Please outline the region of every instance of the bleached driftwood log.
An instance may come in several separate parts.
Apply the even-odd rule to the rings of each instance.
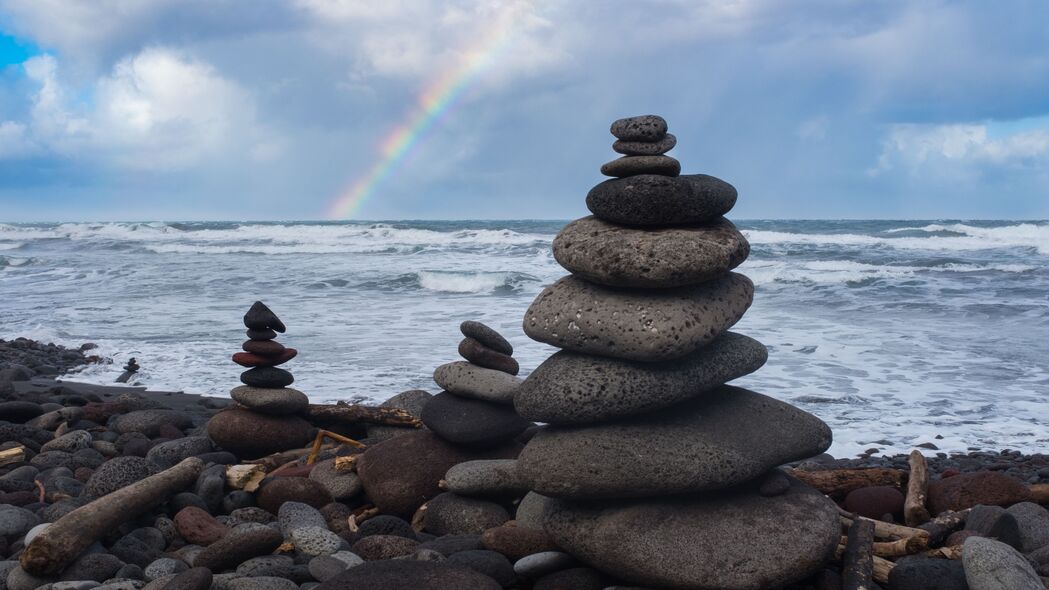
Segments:
[[[926,505],[928,478],[928,471],[926,459],[918,450],[912,450],[909,459],[910,471],[904,508],[904,520],[908,526],[918,526],[928,521],[931,517]]]

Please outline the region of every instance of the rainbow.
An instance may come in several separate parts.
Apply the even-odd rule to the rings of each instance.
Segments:
[[[329,219],[347,219],[353,216],[359,207],[395,172],[434,126],[449,115],[473,82],[507,50],[513,37],[513,26],[521,17],[518,3],[508,2],[474,46],[462,51],[458,63],[430,81],[419,94],[417,103],[402,123],[395,127],[379,144],[379,158],[368,171],[330,203],[328,214]]]

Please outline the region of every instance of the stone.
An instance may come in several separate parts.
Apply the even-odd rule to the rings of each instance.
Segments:
[[[841,536],[838,509],[828,497],[794,479],[788,493],[770,498],[761,496],[751,489],[738,489],[718,494],[629,501],[571,503],[566,501],[553,501],[545,515],[544,527],[555,543],[586,563],[606,573],[640,585],[675,588],[715,588],[732,589],[781,588],[816,573],[832,556]],[[745,523],[747,534],[740,534],[741,523]]]
[[[416,535],[414,530],[409,522],[403,519],[390,515],[378,515],[365,521],[359,525],[358,536],[362,538],[367,536],[376,535],[394,535],[416,540]]]
[[[408,588],[415,590],[447,590],[451,589],[488,590],[501,590],[500,584],[493,579],[461,565],[429,561],[400,560],[396,561],[373,561],[350,569],[324,582],[313,590],[402,590]]]
[[[243,320],[246,327],[250,330],[257,330],[255,331],[270,329],[280,333],[284,333],[286,328],[282,321],[264,304],[260,301],[256,301],[244,316]]]
[[[417,419],[421,416],[422,409],[432,396],[429,392],[422,390],[408,390],[393,396],[382,403],[380,407],[404,410]],[[367,437],[377,442],[414,431],[415,429],[407,427],[367,424],[366,427]]]
[[[358,556],[348,551],[344,551],[329,555],[323,555],[315,557],[308,562],[308,572],[318,581],[323,582],[328,580],[336,576],[349,568],[366,563]]]
[[[298,528],[311,527],[327,528],[326,520],[318,509],[310,505],[293,501],[287,501],[278,507],[278,522],[282,533],[285,539],[290,539],[293,532]]]
[[[305,411],[309,405],[309,399],[305,394],[298,390],[290,388],[262,388],[247,386],[238,386],[230,391],[232,399],[255,412],[276,415],[299,414]]]
[[[767,497],[773,497],[781,495],[790,490],[790,479],[784,472],[779,469],[773,469],[761,477],[758,490],[760,495]]]
[[[334,466],[335,458],[317,462],[310,473],[308,478],[321,484],[329,493],[334,500],[339,501],[349,499],[359,494],[363,487],[359,476],[352,471],[340,472],[335,470]]]
[[[520,479],[517,472],[517,460],[505,460],[481,460],[469,461],[458,464],[449,469],[444,478],[446,489],[450,492],[467,496],[519,496],[525,494],[529,489]]]
[[[1007,511],[1002,507],[994,505],[977,505],[972,507],[965,521],[964,530],[976,532],[982,536],[989,536],[998,521]]]
[[[510,515],[501,505],[484,500],[462,496],[446,491],[428,502],[425,517],[425,530],[436,535],[461,534],[481,534],[487,529],[501,525],[510,520]]]
[[[964,542],[962,553],[962,561],[969,590],[1044,590],[1045,586],[1027,559],[1010,546],[992,539],[981,537],[971,537]]]
[[[285,578],[268,576],[259,576],[247,578],[236,578],[229,581],[225,586],[225,590],[299,590],[299,585],[293,581]]]
[[[280,356],[286,349],[283,345],[273,340],[248,340],[243,343],[242,349],[247,352],[266,357],[271,357]]]
[[[44,413],[40,404],[26,401],[6,401],[0,403],[0,420],[13,423],[22,424]]]
[[[514,569],[516,573],[527,578],[537,579],[554,572],[563,570],[578,565],[574,557],[562,551],[547,551],[523,557],[514,563]]]
[[[115,416],[110,423],[110,428],[122,434],[136,431],[149,437],[155,437],[159,435],[162,428],[171,426],[183,430],[192,426],[192,421],[189,415],[181,411],[162,409],[148,409],[134,411],[121,415]]]
[[[720,385],[758,370],[767,361],[767,348],[754,339],[731,332],[726,332],[707,345],[675,361],[663,362],[639,362],[561,350],[549,357],[526,378],[514,397],[515,410],[525,419],[552,424],[582,424],[606,421],[656,410],[695,398]]]
[[[344,542],[338,535],[321,526],[306,526],[297,528],[292,531],[290,540],[297,550],[308,557],[313,557],[321,555],[329,555],[337,552]]]
[[[433,397],[423,409],[421,419],[428,428],[443,439],[456,444],[482,446],[497,444],[511,440],[525,430],[529,424],[515,412],[511,406],[496,404],[478,400],[465,398],[446,392],[442,392]]]
[[[673,149],[676,145],[676,136],[670,133],[666,133],[662,139],[655,141],[632,141],[616,140],[612,146],[613,150],[618,153],[629,156],[642,156],[661,155]]]
[[[1033,502],[1023,502],[1010,506],[1005,512],[1014,517],[1018,526],[1018,544],[1017,548],[1021,553],[1028,554],[1049,545],[1049,510]]]
[[[1030,495],[1026,485],[1022,482],[1004,473],[988,471],[979,471],[956,475],[952,477],[930,481],[928,488],[928,506],[934,516],[949,510],[963,510],[979,504],[990,505],[1007,506],[1028,500]]]
[[[471,452],[456,448],[427,431],[415,431],[379,443],[368,448],[357,461],[357,472],[369,498],[382,513],[410,519],[418,507],[441,492],[439,482],[451,466],[473,459],[488,458],[515,458],[520,449],[518,445],[512,444],[496,448]]]
[[[231,409],[217,413],[207,424],[207,435],[220,447],[235,454],[242,459],[253,459],[265,456],[276,452],[303,447],[313,438],[315,429],[309,422],[297,416],[272,416],[240,409]]]
[[[507,355],[513,355],[513,347],[505,338],[496,331],[488,326],[480,322],[471,320],[468,320],[461,323],[460,328],[461,332],[465,337],[475,339],[485,346],[500,353]]]
[[[183,572],[177,575],[164,586],[162,590],[210,590],[213,577],[211,571],[206,568],[198,567],[194,567]]]
[[[434,538],[435,539],[419,544],[419,550],[429,550],[434,551],[446,557],[462,551],[485,549],[480,535],[474,534],[452,534]]]
[[[276,338],[277,334],[273,329],[256,330],[248,329],[245,333],[250,340],[259,342],[270,341]]]
[[[468,361],[478,366],[503,372],[512,375],[518,375],[520,368],[518,362],[510,356],[496,351],[485,346],[475,339],[467,337],[461,341],[458,347],[459,354]]]
[[[263,483],[256,494],[258,506],[272,514],[278,514],[281,506],[287,502],[299,502],[318,509],[332,502],[332,498],[328,492],[321,484],[304,477],[281,477],[277,476]]]
[[[844,502],[846,510],[871,519],[879,520],[886,514],[895,515],[902,514],[905,500],[903,493],[891,486],[870,486],[853,490],[846,495]]]
[[[158,466],[145,458],[129,456],[130,457],[116,457],[106,462],[95,470],[85,485],[85,494],[95,498],[103,496],[161,471]]]
[[[163,468],[167,468],[173,466],[187,458],[212,452],[213,448],[211,440],[204,436],[189,436],[155,445],[147,452],[146,459]]]
[[[495,580],[503,587],[507,587],[511,585],[515,578],[513,567],[509,560],[504,556],[496,552],[487,550],[470,550],[457,553],[447,558],[448,563],[461,565],[485,575]]]
[[[530,440],[518,459],[518,473],[530,489],[547,496],[569,498],[630,498],[707,491],[731,487],[756,478],[776,466],[818,455],[829,448],[832,436],[829,427],[819,418],[781,401],[738,387],[722,386],[699,399],[655,413],[598,425],[546,427]]]
[[[613,287],[668,288],[699,284],[718,278],[741,264],[749,256],[750,246],[744,236],[727,219],[719,218],[701,225],[642,229],[615,225],[589,215],[566,225],[553,240],[553,256],[565,269],[591,282]]]
[[[522,499],[518,505],[515,515],[515,522],[518,527],[542,530],[543,526],[543,517],[548,505],[553,499],[530,490]]]
[[[529,555],[546,551],[555,551],[559,549],[544,531],[516,526],[505,525],[488,529],[482,535],[482,542],[485,548],[502,554],[513,560],[517,560]]]
[[[243,372],[240,377],[241,382],[248,386],[260,388],[283,388],[291,385],[294,381],[292,374],[285,370],[275,367],[255,367]]]
[[[496,403],[509,404],[513,403],[515,393],[523,380],[505,372],[478,366],[468,362],[457,361],[436,367],[433,378],[436,383],[446,391],[461,397],[466,397]]]
[[[573,276],[564,277],[545,289],[528,308],[524,321],[524,331],[532,339],[576,352],[646,362],[674,360],[686,356],[713,341],[739,320],[750,306],[753,298],[753,283],[743,275],[731,273],[723,277],[700,285],[655,291],[614,289],[593,284]]]
[[[606,221],[627,225],[652,226],[693,224],[707,222],[726,214],[735,204],[738,194],[733,186],[717,178],[703,174],[683,175],[674,177],[650,174],[642,174],[625,178],[610,179],[598,184],[589,191],[586,200],[587,207],[595,216]]]
[[[600,170],[603,175],[621,178],[644,174],[661,175],[672,177],[679,176],[681,169],[680,162],[673,157],[662,155],[646,155],[642,156],[624,156],[603,164]]]
[[[278,355],[272,356],[265,356],[247,352],[237,352],[232,355],[233,362],[244,367],[274,367],[285,363],[291,360],[297,356],[297,350],[292,348],[286,348],[283,352]]]
[[[6,537],[12,540],[23,535],[32,528],[41,523],[35,514],[27,509],[6,504],[0,504],[0,537]]]
[[[411,554],[415,551],[419,543],[415,540],[396,535],[371,535],[358,540],[352,547],[352,552],[366,561],[384,560]]]
[[[215,573],[234,568],[239,564],[251,558],[272,553],[283,541],[281,534],[276,530],[266,525],[254,524],[244,524],[231,529],[226,536],[207,547],[197,555],[193,563],[194,567],[204,567]]]
[[[552,573],[539,579],[533,586],[533,590],[602,590],[605,586],[603,578],[599,572],[591,568],[573,568]]]
[[[41,446],[40,452],[57,451],[62,451],[72,453],[84,449],[90,448],[92,443],[92,437],[90,433],[84,430],[73,430]]]
[[[626,141],[653,142],[661,140],[666,136],[668,127],[665,119],[657,115],[642,115],[618,119],[611,124],[610,129],[611,134],[620,140]]]
[[[198,507],[191,506],[182,509],[174,517],[174,522],[179,534],[183,538],[190,543],[203,546],[208,546],[222,538],[229,532],[228,528],[220,523],[206,511]]]
[[[144,568],[144,574],[147,580],[153,580],[160,577],[170,575],[176,575],[189,569],[189,566],[184,562],[180,560],[171,558],[161,558],[154,561]]]

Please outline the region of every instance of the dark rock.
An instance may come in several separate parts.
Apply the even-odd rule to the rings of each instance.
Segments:
[[[425,517],[425,530],[436,535],[461,534],[480,534],[490,528],[499,526],[510,520],[510,515],[502,506],[493,502],[462,496],[446,491],[428,502]]]
[[[928,489],[928,505],[934,516],[948,510],[963,510],[979,504],[990,505],[1007,506],[1028,500],[1030,495],[1025,483],[1003,473],[983,471],[962,474],[930,482]]]
[[[460,326],[460,330],[465,337],[475,339],[485,346],[498,352],[507,355],[513,355],[513,347],[506,339],[495,330],[480,322],[471,320],[466,320]]]
[[[1026,558],[1010,546],[992,539],[980,537],[971,537],[963,544],[962,561],[968,586],[972,590],[1046,590],[1041,580]]]
[[[497,581],[502,587],[509,587],[515,578],[512,564],[506,557],[499,553],[487,550],[470,550],[453,554],[447,558],[447,563],[458,564],[485,575]]]
[[[196,558],[192,564],[196,567],[204,567],[215,573],[234,568],[240,563],[256,556],[268,554],[275,550],[283,541],[281,533],[265,525],[247,524],[233,528],[225,537],[205,548]]]
[[[147,459],[139,457],[117,457],[108,461],[96,469],[86,483],[85,492],[92,497],[100,497],[150,476],[160,471],[157,465]]]
[[[383,402],[380,407],[404,410],[414,417],[419,419],[423,408],[432,396],[429,392],[422,390],[409,390],[400,393]],[[414,431],[415,429],[408,427],[366,424],[367,437],[377,442]]]
[[[680,162],[673,157],[661,155],[643,156],[624,156],[601,165],[601,173],[607,176],[622,178],[644,174],[661,175],[675,177],[679,175],[681,170]]]
[[[539,579],[533,586],[533,590],[600,590],[606,586],[599,572],[593,569],[585,568],[573,568],[549,574]]]
[[[352,552],[366,561],[373,561],[390,559],[401,556],[408,555],[414,552],[419,544],[416,540],[396,535],[371,535],[358,540],[352,547]]]
[[[334,470],[335,458],[317,462],[309,475],[309,479],[320,483],[330,494],[334,500],[346,500],[359,494],[362,489],[362,484],[358,475],[353,472],[345,472]]]
[[[164,586],[163,590],[209,590],[212,585],[213,576],[209,569],[201,567],[194,567],[177,575]]]
[[[222,538],[228,533],[229,529],[218,522],[208,512],[196,507],[186,507],[177,513],[173,519],[180,535],[188,542],[203,546],[208,546]]]
[[[405,560],[396,561],[375,561],[351,568],[318,586],[313,590],[403,590],[409,588],[413,590],[447,590],[451,589],[474,590],[501,590],[500,584],[493,579],[463,566],[444,562]]]
[[[529,490],[518,476],[516,460],[476,460],[458,464],[449,469],[444,478],[447,491],[466,496],[522,496]]]
[[[438,366],[435,370],[433,377],[435,382],[448,392],[463,397],[501,404],[513,404],[515,392],[524,380],[505,372],[481,367],[468,362],[456,361]]]
[[[1009,507],[1006,512],[1014,517],[1018,524],[1019,544],[1016,548],[1021,552],[1027,554],[1049,545],[1049,510],[1033,502],[1023,502]]]
[[[485,346],[475,339],[467,337],[461,341],[458,347],[459,354],[469,362],[482,367],[504,372],[513,375],[518,375],[520,368],[518,362],[510,356],[496,351]]]
[[[187,458],[204,454],[212,451],[212,442],[205,436],[191,436],[158,444],[148,451],[146,458],[162,468],[171,467]]]
[[[666,136],[668,127],[666,120],[657,115],[643,115],[618,119],[611,124],[610,130],[611,134],[620,140],[634,142],[656,142],[661,140]]]
[[[173,495],[168,503],[170,508],[170,512],[176,514],[182,510],[189,507],[194,507],[206,512],[210,511],[208,504],[202,498],[196,494],[191,492],[183,492]]]
[[[415,540],[416,538],[415,532],[410,523],[403,519],[389,515],[381,515],[368,519],[359,525],[358,536],[361,538],[374,535],[386,535],[399,536]]]
[[[283,388],[291,385],[294,381],[292,374],[285,370],[275,367],[255,367],[242,373],[240,377],[241,382],[248,386],[260,388]]]
[[[1000,506],[976,505],[971,510],[965,521],[965,530],[969,530],[978,533],[982,536],[988,536],[1000,517],[1006,513],[1005,509]]]
[[[661,155],[673,149],[676,145],[676,138],[673,134],[667,133],[663,138],[657,141],[630,141],[618,140],[613,143],[613,150],[618,153],[625,155],[632,156]]]
[[[297,416],[274,416],[238,409],[232,409],[218,413],[212,417],[207,426],[208,436],[219,446],[243,459],[253,459],[280,451],[304,447],[313,437],[315,429],[310,423]]]
[[[273,514],[277,514],[282,504],[286,502],[300,502],[318,509],[332,502],[332,498],[326,489],[318,483],[309,479],[301,477],[275,477],[262,485],[256,495],[259,507]]]
[[[260,331],[270,329],[280,333],[284,333],[286,328],[282,321],[264,304],[260,301],[256,301],[244,316],[243,320],[246,327],[250,330]]]
[[[486,446],[511,440],[530,425],[515,412],[512,407],[462,397],[446,392],[442,392],[431,399],[423,409],[422,420],[427,427],[443,439],[456,444]]]
[[[273,329],[256,330],[248,329],[246,332],[247,337],[251,340],[261,342],[270,341],[276,338],[277,334]]]
[[[645,226],[660,225],[680,225],[706,222],[726,214],[731,210],[737,200],[737,191],[733,186],[715,177],[700,174],[671,177],[661,175],[644,174],[604,181],[591,189],[586,199],[587,208],[598,218],[614,223]]]
[[[530,555],[520,559],[514,563],[515,573],[530,579],[537,579],[554,572],[564,570],[578,565],[577,561],[573,556],[561,551],[547,551]]]
[[[473,534],[451,534],[435,538],[431,540],[421,543],[418,548],[422,550],[434,551],[446,557],[465,551],[485,549],[482,540],[481,535]]]
[[[876,520],[887,514],[896,515],[902,514],[905,496],[893,486],[871,486],[853,490],[845,496],[844,506],[849,511],[868,518]]]
[[[763,476],[759,483],[759,494],[765,497],[773,497],[781,495],[790,490],[790,479],[780,469],[773,469]]]
[[[180,411],[164,409],[149,409],[130,412],[111,419],[110,427],[120,433],[138,432],[148,437],[154,437],[159,435],[162,427],[171,426],[180,429],[185,429],[192,426],[192,421],[189,415]]]
[[[8,422],[21,424],[44,413],[39,404],[26,401],[8,401],[4,402],[0,402],[0,420]]]
[[[485,548],[500,553],[515,561],[529,555],[546,551],[555,551],[559,549],[544,531],[516,526],[498,526],[487,530],[483,533],[481,539]]]

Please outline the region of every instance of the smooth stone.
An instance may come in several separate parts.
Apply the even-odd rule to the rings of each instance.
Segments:
[[[149,564],[144,570],[144,575],[148,581],[164,576],[171,575],[176,575],[189,569],[189,566],[184,562],[180,560],[171,558],[160,558]]]
[[[277,355],[271,356],[265,356],[256,354],[249,352],[237,352],[232,355],[233,362],[245,367],[271,367],[283,364],[291,360],[296,357],[298,353],[296,349],[292,348],[286,348],[283,352]]]
[[[471,320],[468,320],[461,323],[460,328],[461,332],[465,337],[472,338],[480,342],[487,347],[503,354],[509,355],[513,355],[513,347],[504,337],[495,330],[480,322]]]
[[[544,528],[558,546],[595,568],[629,582],[653,587],[742,590],[782,588],[814,574],[830,560],[839,542],[841,531],[838,510],[832,499],[794,479],[788,493],[774,497],[764,497],[750,489],[738,489],[719,494],[611,502],[552,502],[544,517]]]
[[[511,375],[518,375],[520,368],[518,362],[510,356],[496,351],[485,346],[477,340],[468,337],[461,341],[458,347],[459,354],[468,361],[479,366],[507,373]]]
[[[264,482],[256,493],[256,499],[259,507],[273,514],[279,514],[281,506],[288,502],[299,502],[319,509],[333,501],[327,490],[319,483],[304,477],[285,477],[277,476]]]
[[[269,576],[257,576],[248,578],[238,578],[230,580],[225,586],[225,590],[299,590],[299,585],[293,581],[285,578]]]
[[[502,506],[496,503],[446,492],[439,495],[428,502],[425,517],[425,530],[438,536],[452,534],[481,534],[488,529],[499,526],[510,520],[510,515]]]
[[[256,330],[248,329],[246,332],[247,337],[252,341],[261,342],[270,341],[276,338],[277,334],[274,330],[266,328],[268,329]]]
[[[1016,548],[1024,554],[1028,554],[1049,545],[1049,510],[1038,504],[1031,502],[1023,502],[1009,507],[1005,512],[1014,517],[1018,526],[1018,544]]]
[[[177,575],[164,586],[164,590],[207,590],[211,588],[213,577],[211,571],[206,568],[198,567],[194,567]]]
[[[40,404],[27,401],[5,401],[0,403],[0,420],[20,424],[24,423],[43,414],[44,411]]]
[[[531,590],[560,590],[564,589],[579,590],[602,590],[605,586],[602,574],[591,568],[579,567],[552,573],[537,580]]]
[[[362,489],[362,484],[358,475],[352,471],[340,472],[335,470],[334,466],[335,458],[317,462],[310,473],[308,478],[321,484],[331,495],[334,500],[340,501],[349,499],[359,494]]]
[[[673,157],[662,155],[646,155],[642,156],[624,156],[603,164],[600,169],[601,173],[607,176],[619,178],[624,178],[644,174],[662,175],[672,177],[679,176],[681,169],[680,162]]]
[[[772,469],[760,478],[758,491],[760,495],[767,497],[773,497],[781,495],[790,490],[790,479],[784,472],[779,469]]]
[[[171,467],[187,458],[208,453],[214,449],[211,440],[204,436],[189,436],[161,443],[154,446],[147,452],[146,459],[163,468]]]
[[[360,538],[373,535],[394,535],[416,540],[417,536],[415,531],[410,523],[403,519],[389,515],[380,515],[369,519],[360,524],[357,534]]]
[[[292,531],[290,540],[296,549],[308,557],[333,554],[338,551],[344,542],[339,536],[327,529],[326,526],[309,526],[297,528]]]
[[[265,525],[255,524],[245,524],[234,528],[223,538],[213,543],[198,554],[193,563],[194,567],[204,567],[216,573],[229,569],[233,569],[239,564],[251,558],[272,553],[283,541],[281,534],[275,529]]]
[[[460,396],[490,402],[506,404],[512,404],[518,387],[522,384],[523,380],[505,372],[481,367],[465,361],[456,361],[436,367],[433,377],[435,383],[447,392]]]
[[[529,423],[518,415],[511,406],[470,399],[451,394],[446,391],[434,396],[423,409],[421,420],[426,426],[443,439],[456,444],[481,446],[497,444],[511,440],[526,429]]]
[[[273,416],[240,409],[231,409],[217,413],[207,424],[207,435],[221,448],[233,453],[242,459],[253,459],[281,451],[304,447],[313,437],[315,429],[309,422],[297,416]]]
[[[517,507],[515,514],[515,523],[519,527],[542,530],[543,526],[543,516],[549,503],[553,501],[550,497],[544,496],[533,491],[529,491],[521,500]]]
[[[7,537],[13,540],[15,538],[20,537],[39,524],[40,522],[37,516],[28,509],[7,504],[0,504],[0,537]]]
[[[379,407],[399,409],[408,412],[412,417],[419,418],[423,408],[432,396],[429,392],[422,390],[408,390],[393,396],[382,403]],[[375,441],[380,441],[416,431],[414,428],[394,426],[366,424],[367,437]]]
[[[252,353],[266,357],[280,356],[287,349],[281,344],[272,340],[249,340],[243,342],[242,349],[246,352]]]
[[[673,149],[676,145],[676,136],[670,133],[666,133],[664,137],[657,141],[632,141],[616,140],[612,146],[613,150],[618,153],[629,156],[642,156],[661,155]]]
[[[518,476],[516,460],[508,459],[501,460],[481,460],[469,461],[458,464],[449,469],[444,478],[446,489],[450,492],[466,496],[507,496],[522,495],[528,491],[527,485],[522,482]]]
[[[294,381],[294,377],[286,370],[274,367],[255,367],[243,372],[240,377],[241,382],[248,386],[262,388],[283,388],[291,385]]]
[[[72,453],[83,449],[90,448],[93,440],[91,434],[84,430],[74,430],[52,440],[40,447],[40,452],[56,451],[60,451]]]
[[[270,308],[260,301],[256,301],[244,316],[243,319],[244,325],[250,330],[263,330],[270,329],[280,333],[286,332],[286,327],[283,323]]]
[[[969,590],[1046,590],[1040,578],[1026,558],[1010,546],[990,538],[978,537],[971,537],[963,544],[962,559]]]
[[[493,579],[461,565],[432,561],[399,560],[395,561],[374,561],[349,569],[317,586],[314,590],[358,590],[362,589],[375,590],[446,590],[454,589],[471,590],[501,590],[502,586]]]
[[[899,490],[892,486],[869,486],[853,490],[846,495],[844,502],[846,510],[871,519],[878,520],[887,514],[893,515],[902,514],[904,506],[905,497]]]
[[[553,551],[558,549],[554,543],[544,531],[534,529],[508,525],[490,528],[482,534],[482,542],[486,549],[496,551],[514,560],[520,559],[529,555],[546,551]]]
[[[545,289],[528,308],[523,325],[525,333],[532,339],[575,352],[647,362],[674,360],[685,356],[714,340],[738,321],[752,304],[754,287],[750,279],[736,272],[700,285],[655,291],[613,289],[593,284],[573,276],[564,277]]]
[[[443,556],[447,557],[463,551],[485,549],[481,539],[481,535],[473,534],[453,534],[437,537],[419,545],[419,550],[428,550],[433,551]]]
[[[577,560],[571,555],[562,551],[545,551],[521,558],[514,563],[514,572],[526,578],[536,579],[557,571],[563,570],[578,565]]]
[[[715,387],[758,370],[767,361],[767,348],[754,339],[732,332],[726,332],[709,344],[682,358],[668,362],[640,362],[561,351],[549,357],[531,373],[518,390],[514,398],[515,409],[524,419],[551,424],[579,424],[599,422],[656,410],[700,396]]]
[[[899,561],[889,574],[889,587],[893,590],[969,590],[963,566],[960,560],[934,559],[919,559],[904,559]]]
[[[738,197],[736,189],[730,184],[712,176],[702,174],[671,176],[643,174],[624,178],[606,180],[591,189],[586,198],[587,207],[597,217],[610,222],[626,225],[652,226],[693,224],[706,222],[724,215],[732,209]]]
[[[503,587],[508,587],[514,582],[515,576],[512,565],[506,557],[496,552],[488,550],[470,550],[457,553],[447,558],[447,562],[462,565],[494,579]]]
[[[352,567],[366,563],[358,556],[348,551],[344,551],[329,555],[323,555],[312,558],[308,564],[308,571],[316,580],[323,582],[333,578],[344,571]]]
[[[697,400],[673,406],[659,412],[596,425],[546,427],[530,440],[518,459],[518,474],[530,489],[547,496],[565,498],[635,498],[716,490],[733,486],[755,479],[774,467],[820,454],[829,448],[832,438],[830,428],[817,417],[776,399],[734,386],[722,386]]]
[[[285,539],[290,539],[293,532],[298,528],[311,527],[327,528],[326,520],[317,508],[301,502],[288,501],[280,505],[278,511],[278,522]]]
[[[305,394],[298,390],[290,388],[281,388],[277,389],[252,387],[244,385],[233,388],[230,393],[233,400],[256,412],[276,415],[299,414],[306,410],[309,405],[309,399]]]
[[[180,536],[190,543],[206,547],[216,542],[226,536],[230,529],[220,523],[210,514],[206,510],[193,506],[189,506],[179,511],[174,517],[174,522]]]
[[[928,505],[932,515],[940,514],[949,510],[963,510],[980,504],[987,505],[1010,506],[1030,499],[1030,492],[1024,483],[1004,473],[991,471],[976,471],[931,481],[928,487]]]
[[[667,288],[698,284],[718,278],[741,264],[749,256],[750,244],[731,222],[723,218],[697,226],[642,229],[620,226],[590,216],[570,222],[553,240],[553,256],[566,270],[589,281],[612,287]]]
[[[192,420],[188,414],[180,411],[164,409],[148,409],[134,411],[121,415],[115,416],[110,422],[110,428],[121,434],[135,432],[143,434],[149,437],[156,437],[160,435],[162,428],[168,428],[172,427],[183,430],[192,426]]]
[[[610,127],[611,134],[622,141],[640,141],[649,142],[658,141],[666,137],[668,126],[666,120],[658,115],[640,115],[615,120]]]
[[[964,530],[977,533],[981,536],[991,536],[991,532],[994,528],[999,520],[1006,512],[1005,508],[995,505],[977,505],[972,507],[965,521]]]

